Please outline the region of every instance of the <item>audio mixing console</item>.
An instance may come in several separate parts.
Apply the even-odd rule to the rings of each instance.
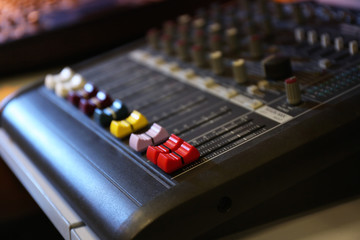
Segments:
[[[359,193],[360,124],[360,55],[358,48],[360,37],[360,9],[310,1],[286,4],[263,0],[243,1],[212,4],[209,8],[199,9],[195,15],[181,15],[174,21],[165,22],[162,29],[151,29],[147,35],[147,43],[143,40],[74,66],[65,68],[59,73],[49,74],[39,83],[20,92],[3,106],[1,114],[1,125],[4,130],[49,180],[81,218],[100,238],[109,239],[190,238],[215,238]]]

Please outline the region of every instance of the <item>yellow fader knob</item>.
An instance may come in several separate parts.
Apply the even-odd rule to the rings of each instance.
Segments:
[[[144,115],[143,115],[139,112],[135,110],[130,114],[130,116],[129,117],[123,120],[119,121],[115,121],[113,120],[110,125],[110,131],[114,136],[119,138],[123,138],[131,134],[132,133],[137,131],[147,126],[148,122],[148,121]]]

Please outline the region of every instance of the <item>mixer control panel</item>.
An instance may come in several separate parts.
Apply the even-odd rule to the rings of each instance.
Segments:
[[[74,103],[74,96],[81,96],[75,101],[80,110],[98,122],[114,136],[125,142],[135,151],[141,152],[146,156],[154,155],[146,150],[162,149],[171,156],[177,167],[161,168],[173,178],[209,161],[214,161],[222,155],[230,151],[241,150],[241,145],[321,106],[337,96],[356,89],[360,82],[360,56],[358,52],[359,36],[346,32],[348,28],[358,28],[352,24],[356,15],[350,12],[341,12],[346,16],[340,16],[337,9],[310,2],[285,5],[266,1],[239,1],[238,3],[212,4],[210,10],[199,10],[194,16],[182,15],[175,20],[165,22],[162,29],[151,29],[147,34],[148,44],[112,59],[97,66],[88,68],[77,74],[67,73],[67,67],[57,76],[48,75],[47,79],[57,79],[55,86],[56,94]],[[179,141],[173,149],[167,147],[166,141],[172,142],[169,134],[190,145],[180,154],[175,151],[183,146]],[[157,157],[147,157],[146,161],[150,164],[157,164]],[[102,91],[86,94],[89,86],[93,89],[102,89]],[[85,82],[78,80],[79,76],[90,81],[81,89]],[[71,91],[59,91],[65,86],[71,86]],[[52,89],[54,84],[47,82],[46,86]],[[193,155],[190,160],[186,160],[188,154]],[[161,135],[162,129],[167,134]]]
[[[271,216],[280,216],[284,209],[306,210],[305,205],[333,199],[351,193],[331,194],[336,190],[318,186],[323,182],[328,186],[334,186],[334,178],[347,186],[360,182],[350,172],[359,166],[350,160],[358,158],[359,135],[360,73],[360,9],[314,1],[289,1],[239,0],[212,4],[191,14],[184,14],[148,31],[146,38],[78,65],[66,67],[58,73],[47,75],[41,85],[29,90],[10,101],[2,111],[2,126],[33,155],[34,161],[47,175],[96,233],[109,239],[160,236],[167,240],[170,231],[180,238],[199,236],[213,237],[212,233],[222,234],[225,228],[243,229],[270,216],[267,212],[277,209]],[[66,146],[66,158],[55,154],[51,147],[43,148],[41,144],[49,146]],[[96,185],[96,194],[90,194],[80,176]],[[171,225],[175,215],[186,231],[179,232],[178,223]],[[357,165],[337,172],[332,169],[343,168],[349,164]],[[163,229],[165,223],[170,228]]]

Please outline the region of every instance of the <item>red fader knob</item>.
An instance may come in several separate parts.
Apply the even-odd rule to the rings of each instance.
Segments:
[[[149,160],[155,164],[157,164],[157,160],[160,153],[168,153],[174,151],[179,148],[184,141],[180,138],[173,134],[172,134],[166,142],[160,145],[156,146],[149,146],[147,149],[147,153],[146,153],[148,160]]]
[[[168,153],[160,153],[157,160],[157,164],[161,169],[167,173],[171,173],[185,166],[186,165],[191,163],[198,159],[200,155],[199,151],[193,146],[186,142],[183,142],[181,146],[174,152]]]
[[[162,169],[165,173],[171,173],[195,161],[200,157],[200,153],[195,147],[184,141],[180,138],[173,134],[172,134],[168,140],[164,144],[156,146],[149,146],[147,150],[147,158],[152,162]]]
[[[89,99],[93,97],[97,94],[98,91],[96,87],[90,83],[86,83],[83,89],[76,91],[70,91],[67,97],[68,101],[70,102],[77,107],[79,106],[80,100],[81,99]]]
[[[102,109],[110,106],[112,103],[113,102],[110,96],[105,93],[101,91],[100,91],[95,95],[97,96],[90,99],[88,99],[82,98],[80,101],[79,107],[81,111],[90,116],[93,115],[95,109],[97,108]]]

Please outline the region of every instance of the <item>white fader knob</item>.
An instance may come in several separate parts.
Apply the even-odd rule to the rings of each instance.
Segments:
[[[300,28],[296,28],[294,32],[294,34],[296,42],[300,43],[304,41],[305,39],[305,34],[306,36],[304,29]]]
[[[354,40],[354,41],[349,42],[349,52],[352,56],[353,55],[357,54],[359,50],[358,46],[358,42]]]
[[[338,51],[338,52],[344,49],[344,39],[341,37],[336,37],[334,41],[336,51]]]
[[[46,75],[45,80],[45,86],[49,89],[54,89],[57,83],[62,83],[67,82],[72,78],[75,73],[70,67],[64,67],[66,68],[62,69],[60,73],[58,74],[53,75],[51,74]]]
[[[328,33],[325,33],[321,35],[321,45],[324,49],[325,48],[329,47],[331,43],[330,36]]]
[[[287,102],[291,105],[297,105],[301,103],[301,93],[299,84],[295,76],[285,80],[285,87],[287,99]]]
[[[308,39],[308,43],[311,45],[315,45],[317,42],[317,40],[318,36],[316,31],[312,30],[308,31],[307,35]]]

